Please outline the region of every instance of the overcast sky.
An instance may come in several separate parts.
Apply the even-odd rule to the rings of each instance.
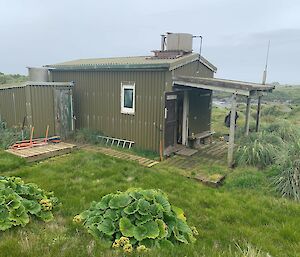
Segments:
[[[167,32],[185,32],[203,36],[203,55],[219,69],[215,77],[261,82],[266,56],[268,40],[271,40],[268,75],[267,82],[300,83],[300,0],[294,0],[164,0],[87,0],[83,1],[75,0],[53,0],[49,1],[35,0],[0,0],[0,72],[26,74],[25,66],[40,66],[74,59],[85,58],[107,57],[141,55],[149,55],[151,50],[160,49],[160,34]],[[194,50],[198,51],[200,43],[194,40]]]

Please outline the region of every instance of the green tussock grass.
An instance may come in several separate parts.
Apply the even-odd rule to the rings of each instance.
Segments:
[[[53,191],[62,203],[60,210],[55,213],[55,221],[45,224],[33,219],[26,228],[15,228],[5,233],[1,233],[0,248],[1,257],[8,257],[26,256],[34,257],[47,256],[121,256],[116,252],[112,251],[108,243],[101,240],[96,240],[83,229],[79,228],[72,223],[73,216],[88,208],[91,201],[100,199],[103,195],[119,190],[123,191],[131,187],[152,188],[161,189],[167,193],[171,203],[183,208],[190,223],[195,224],[200,233],[195,244],[163,249],[153,249],[147,256],[242,256],[236,244],[242,245],[247,241],[254,247],[275,256],[296,256],[300,251],[300,242],[299,217],[300,205],[278,197],[267,187],[270,182],[271,171],[260,173],[253,169],[239,168],[236,172],[230,173],[224,186],[219,189],[209,188],[193,180],[188,179],[175,173],[172,167],[155,167],[148,169],[142,167],[133,162],[116,159],[97,153],[86,152],[81,150],[68,155],[47,160],[37,164],[1,173],[1,174],[19,176],[26,182],[32,182],[49,191]]]

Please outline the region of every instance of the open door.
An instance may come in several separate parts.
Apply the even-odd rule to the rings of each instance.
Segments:
[[[165,138],[164,142],[165,146],[165,154],[170,154],[173,150],[176,144],[177,130],[177,94],[173,92],[171,92],[165,94]]]
[[[54,89],[54,97],[55,119],[55,133],[58,135],[63,139],[67,138],[74,129],[73,120],[73,108],[72,89],[68,88],[58,88],[58,87]]]

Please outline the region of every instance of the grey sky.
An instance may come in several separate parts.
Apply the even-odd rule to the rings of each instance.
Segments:
[[[49,1],[35,0],[0,0],[0,71],[7,73],[26,73],[25,66],[37,66],[75,59],[84,58],[141,55],[148,55],[151,51],[160,47],[160,34],[168,31],[173,32],[187,32],[197,35],[201,34],[204,38],[203,55],[218,68],[217,77],[261,82],[265,62],[268,40],[271,40],[268,77],[267,82],[278,81],[282,83],[300,83],[300,0],[294,0],[187,0],[172,0],[168,1],[158,0],[87,0],[83,1],[73,0],[53,0]],[[198,51],[198,42],[195,41],[194,50]]]

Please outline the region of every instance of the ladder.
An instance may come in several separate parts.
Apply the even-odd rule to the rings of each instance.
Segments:
[[[98,137],[100,143],[105,144],[106,146],[110,145],[111,146],[116,145],[117,147],[121,147],[123,148],[128,147],[129,150],[134,144],[134,142],[129,140],[124,139],[120,139],[106,136],[97,136],[97,139]]]

